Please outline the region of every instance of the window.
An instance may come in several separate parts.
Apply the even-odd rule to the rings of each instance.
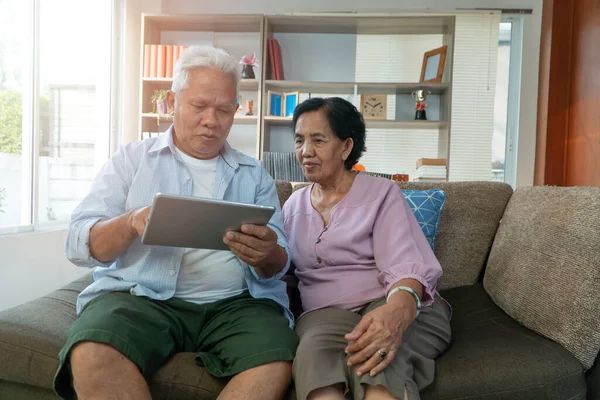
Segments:
[[[499,32],[494,117],[494,129],[492,143],[492,181],[506,182],[516,187],[516,147],[518,132],[519,109],[522,44],[522,18],[518,16],[504,15],[499,26]]]
[[[28,178],[30,171],[31,150],[28,145],[30,141],[24,138],[23,131],[28,129],[27,119],[23,112],[27,109],[27,97],[24,93],[27,87],[29,77],[27,71],[30,61],[27,47],[23,45],[25,39],[30,39],[31,23],[30,13],[31,9],[30,5],[21,0],[1,0],[0,5],[0,228],[30,224],[29,191]]]
[[[109,156],[111,79],[113,17],[113,2],[85,0],[0,0],[0,64],[0,69],[9,77],[3,78],[0,74],[0,121],[11,120],[10,124],[0,123],[0,210],[0,229],[19,228],[67,222],[73,209],[87,192],[94,175]]]

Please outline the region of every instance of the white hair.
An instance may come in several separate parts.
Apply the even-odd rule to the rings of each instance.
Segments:
[[[212,67],[232,76],[235,80],[236,84],[236,95],[239,90],[239,72],[238,61],[228,53],[225,50],[209,46],[202,46],[194,45],[187,48],[181,55],[174,68],[172,85],[171,90],[176,94],[187,87],[188,71],[205,67]]]

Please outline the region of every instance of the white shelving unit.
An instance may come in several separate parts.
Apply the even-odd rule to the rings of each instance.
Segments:
[[[290,117],[268,116],[267,109],[267,91],[300,92],[300,99],[322,95],[338,95],[360,104],[360,95],[375,94],[388,94],[388,120],[366,120],[367,130],[389,131],[386,135],[395,135],[395,131],[402,131],[402,136],[411,135],[417,142],[422,131],[430,142],[435,141],[435,154],[422,154],[426,158],[436,157],[449,159],[451,116],[453,45],[455,17],[447,15],[389,16],[376,17],[332,16],[195,15],[142,15],[142,64],[144,44],[171,44],[175,45],[210,44],[224,48],[237,58],[256,50],[261,66],[255,71],[257,79],[241,81],[240,87],[243,103],[248,99],[255,99],[252,116],[236,116],[229,141],[240,140],[250,154],[260,159],[264,151],[294,151]],[[365,37],[378,43],[398,41],[418,42],[420,35],[425,38],[437,37],[440,43],[448,46],[445,70],[442,83],[418,83],[418,76],[393,74],[393,63],[403,59],[413,66],[422,62],[422,54],[395,55],[382,52],[389,59],[382,59],[380,64],[361,53],[359,40]],[[141,77],[140,94],[140,132],[163,130],[171,120],[168,116],[161,117],[159,127],[149,99],[156,89],[169,89],[172,78],[155,78]],[[282,61],[285,80],[273,80],[271,76],[267,38],[276,38],[282,47]],[[414,121],[414,103],[410,93],[421,89],[431,92],[427,121]],[[250,151],[249,142],[253,142],[254,150]],[[373,67],[373,74],[364,73]],[[143,64],[139,74],[143,77]]]

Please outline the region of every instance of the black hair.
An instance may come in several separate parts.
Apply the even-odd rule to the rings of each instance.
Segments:
[[[348,101],[338,97],[332,97],[328,98],[312,98],[304,101],[296,107],[293,117],[293,124],[294,132],[300,116],[305,113],[314,111],[323,110],[331,129],[336,136],[343,141],[349,138],[353,139],[353,147],[349,155],[344,164],[347,170],[351,170],[366,150],[365,144],[366,138],[366,132],[365,123],[362,115],[353,104]]]

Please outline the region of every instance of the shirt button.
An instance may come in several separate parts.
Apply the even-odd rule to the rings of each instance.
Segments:
[[[171,276],[175,275],[175,271],[174,270],[170,270],[169,273],[170,277]]]
[[[323,262],[322,261],[321,257],[317,257],[317,262],[319,263]]]
[[[321,242],[321,239],[320,238],[316,240],[316,242],[317,244]]]
[[[190,181],[191,178],[188,176],[186,176],[185,180],[188,181]]]

